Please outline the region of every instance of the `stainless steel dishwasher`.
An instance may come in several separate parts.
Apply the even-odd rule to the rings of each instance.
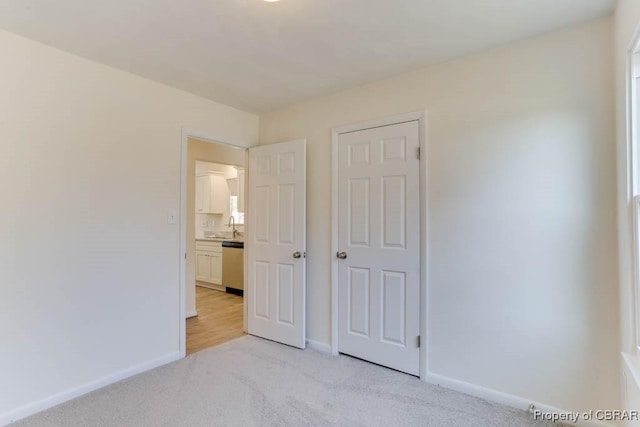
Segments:
[[[225,286],[227,292],[237,294],[242,296],[244,287],[244,262],[243,258],[244,250],[244,243],[235,241],[222,241],[222,285]]]

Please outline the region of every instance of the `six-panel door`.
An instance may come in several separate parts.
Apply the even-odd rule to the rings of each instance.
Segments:
[[[419,126],[417,121],[340,134],[338,142],[338,197],[339,251],[347,258],[339,260],[339,294],[338,347],[341,352],[415,375],[419,375],[419,350],[418,346],[420,301],[419,282],[420,278],[419,169]]]
[[[306,140],[261,146],[249,149],[249,185],[248,238],[250,245],[248,253],[248,333],[301,348],[305,348],[305,305],[306,283],[305,271],[306,229]]]

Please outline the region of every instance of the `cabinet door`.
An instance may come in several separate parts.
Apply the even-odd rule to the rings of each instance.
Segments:
[[[222,252],[212,252],[209,254],[210,264],[210,271],[211,283],[222,285]]]
[[[245,170],[238,170],[238,179],[237,202],[237,208],[238,212],[245,212],[244,204],[245,194]]]
[[[201,281],[208,282],[212,282],[212,258],[210,253],[202,252],[196,252],[196,280]]]
[[[211,176],[210,211],[212,213],[230,215],[230,193],[228,185],[224,175],[218,175],[216,174]]]
[[[196,176],[196,193],[195,197],[196,207],[196,213],[208,213],[210,196],[209,198],[207,193],[210,193],[209,177],[205,175],[206,176]]]

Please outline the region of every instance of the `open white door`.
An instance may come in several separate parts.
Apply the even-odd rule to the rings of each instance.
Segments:
[[[249,148],[249,202],[247,240],[249,244],[248,259],[248,333],[300,348],[305,348],[306,251],[306,139]]]

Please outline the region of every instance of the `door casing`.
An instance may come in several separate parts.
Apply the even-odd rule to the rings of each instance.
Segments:
[[[420,379],[426,382],[428,369],[428,353],[429,339],[427,319],[428,315],[428,282],[427,267],[428,241],[427,218],[428,210],[427,187],[427,111],[415,111],[406,113],[358,123],[332,128],[332,187],[331,248],[331,351],[334,355],[338,355],[338,286],[339,282],[338,273],[339,264],[335,254],[339,251],[338,220],[338,152],[339,135],[346,133],[412,121],[419,121],[419,144],[420,148],[419,171],[420,240],[420,331],[421,342],[420,349]]]

